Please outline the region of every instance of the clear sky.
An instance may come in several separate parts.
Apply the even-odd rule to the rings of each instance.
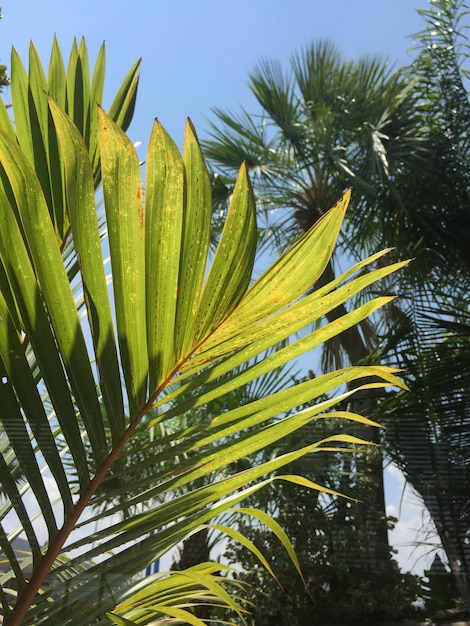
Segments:
[[[56,33],[65,57],[74,38],[84,35],[93,61],[103,39],[107,50],[107,82],[109,95],[118,86],[120,79],[137,58],[142,57],[142,74],[135,121],[131,129],[132,139],[146,143],[154,116],[158,117],[180,146],[186,116],[191,117],[201,136],[211,108],[215,106],[234,108],[240,103],[249,109],[252,102],[247,86],[247,76],[259,59],[266,56],[288,61],[292,53],[317,38],[327,38],[337,43],[346,56],[354,58],[364,53],[378,53],[398,64],[408,64],[412,55],[406,51],[413,45],[409,36],[419,30],[423,22],[415,10],[427,6],[428,0],[239,0],[137,0],[132,2],[121,0],[0,0],[5,18],[0,26],[0,59],[7,64],[12,44],[26,61],[29,41],[33,41],[44,63],[48,61],[52,39]]]
[[[4,18],[0,26],[0,61],[8,65],[11,46],[15,46],[26,65],[29,40],[33,42],[46,66],[48,62],[53,35],[57,36],[66,59],[74,37],[85,36],[92,63],[103,40],[107,51],[107,104],[133,62],[142,56],[141,80],[134,121],[129,132],[132,140],[147,143],[154,117],[158,118],[181,147],[185,118],[191,117],[199,134],[203,137],[212,106],[236,110],[241,105],[249,111],[257,109],[247,87],[247,75],[262,57],[273,57],[287,63],[291,54],[318,38],[327,38],[336,43],[348,59],[367,53],[380,54],[397,66],[409,64],[413,56],[411,35],[423,29],[424,21],[417,13],[417,8],[427,8],[429,0],[239,0],[139,0],[133,2],[102,0],[1,0]],[[399,523],[393,535],[393,542],[399,549],[399,562],[406,569],[413,567],[420,554],[405,544],[415,539],[415,530],[423,527],[421,507],[412,505],[413,499],[408,493],[405,497]],[[387,472],[387,495],[389,511],[399,517],[400,484],[395,472]],[[416,569],[420,572],[427,561],[420,560]],[[3,96],[8,102],[8,89]]]

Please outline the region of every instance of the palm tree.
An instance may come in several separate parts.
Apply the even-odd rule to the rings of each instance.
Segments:
[[[425,29],[415,36],[419,44],[419,54],[410,71],[415,78],[421,116],[433,151],[435,177],[417,176],[401,180],[397,184],[404,202],[409,208],[395,241],[400,248],[414,243],[416,259],[411,270],[402,274],[400,289],[403,295],[399,323],[384,343],[389,363],[402,363],[411,393],[392,396],[385,402],[377,418],[389,426],[385,439],[390,454],[427,507],[436,528],[457,588],[468,609],[470,609],[470,558],[468,539],[470,503],[468,494],[470,449],[468,441],[470,361],[468,293],[470,289],[469,236],[470,168],[470,105],[467,88],[469,49],[463,23],[468,7],[460,0],[435,0],[429,9],[421,11],[425,21]]]
[[[215,121],[211,124],[208,141],[203,142],[203,150],[215,172],[216,208],[222,211],[232,190],[237,163],[246,161],[256,197],[258,216],[264,227],[261,231],[262,242],[283,250],[302,232],[307,231],[350,185],[353,189],[351,204],[336,252],[336,263],[342,255],[359,259],[363,250],[372,253],[380,249],[383,236],[383,220],[389,220],[389,196],[395,197],[396,210],[402,207],[393,182],[404,172],[427,169],[429,155],[424,126],[419,126],[417,103],[409,77],[404,71],[393,72],[380,58],[366,56],[356,61],[345,61],[332,43],[321,41],[306,48],[292,59],[290,73],[284,71],[279,62],[265,60],[259,64],[249,78],[250,87],[260,105],[261,114],[237,113],[215,109]],[[341,346],[349,361],[358,362],[367,355],[372,344],[369,331],[356,328],[341,336]],[[333,267],[328,265],[323,280],[328,281],[334,276]],[[331,318],[343,313],[339,310]]]
[[[390,208],[390,198],[394,199],[396,212],[402,208],[393,182],[401,172],[425,167],[427,156],[423,132],[416,123],[417,111],[412,86],[404,72],[394,71],[379,58],[367,56],[355,61],[345,61],[335,46],[329,42],[321,41],[307,47],[292,58],[290,71],[286,72],[277,61],[263,60],[250,76],[250,87],[260,106],[260,114],[226,112],[216,108],[209,140],[204,142],[203,149],[215,172],[216,209],[220,213],[232,188],[236,164],[243,159],[247,164],[256,197],[259,217],[263,221],[262,242],[281,250],[317,222],[335,199],[350,184],[354,188],[351,206],[333,259],[315,285],[316,289],[333,280],[344,259],[380,249],[383,222],[389,221],[386,210]],[[347,362],[357,364],[366,359],[374,344],[374,330],[368,322],[343,332],[324,355],[325,370]],[[378,451],[367,455],[365,471],[373,475],[377,486],[369,495],[370,511],[362,510],[366,517],[373,511],[378,512],[370,530],[377,540],[369,542],[377,549],[371,560],[387,559],[389,553],[383,489],[382,460]],[[347,314],[347,308],[340,306],[327,314],[328,321],[333,322]],[[373,393],[360,400],[368,411],[377,403]],[[368,432],[367,436],[378,442],[378,432]]]
[[[47,77],[32,46],[28,74],[14,52],[12,58],[14,127],[4,105],[0,104],[0,462],[2,489],[0,543],[6,565],[1,577],[0,600],[4,624],[153,624],[170,619],[201,625],[192,609],[210,600],[242,613],[224,586],[220,564],[207,563],[172,574],[156,574],[140,582],[136,577],[145,567],[237,506],[243,499],[274,480],[302,481],[301,477],[279,474],[280,468],[317,449],[360,445],[363,441],[344,432],[307,444],[258,464],[257,453],[310,423],[318,414],[371,425],[368,419],[332,408],[352,395],[346,387],[355,381],[360,390],[401,383],[391,368],[359,365],[296,384],[189,425],[183,418],[175,431],[158,430],[186,413],[230,394],[366,318],[390,298],[374,298],[348,314],[341,324],[325,324],[316,331],[297,337],[297,333],[404,264],[364,272],[381,254],[361,262],[330,285],[308,294],[327,265],[348,204],[349,193],[256,281],[250,285],[257,238],[254,201],[244,164],[240,170],[217,249],[209,261],[212,204],[210,182],[193,127],[188,121],[183,156],[157,121],[151,133],[146,160],[145,198],[137,153],[122,128],[128,123],[135,99],[137,65],[130,71],[108,114],[94,104],[102,93],[104,52],[100,54],[90,83],[85,43],[73,46],[67,70],[55,41]],[[13,543],[19,535],[27,541],[27,552],[19,554]],[[286,345],[258,362],[256,357],[284,341]],[[96,186],[101,185],[104,214],[97,209]],[[148,430],[158,434],[157,441],[140,436]],[[250,463],[238,468],[237,461],[248,456]],[[199,484],[206,476],[217,476],[210,484]],[[295,561],[290,543],[282,540]]]

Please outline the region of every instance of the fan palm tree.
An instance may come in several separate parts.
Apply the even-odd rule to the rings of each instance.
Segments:
[[[350,184],[354,188],[352,203],[335,255],[316,284],[316,289],[332,280],[345,258],[379,249],[383,222],[387,221],[390,198],[394,198],[396,211],[402,210],[394,184],[395,179],[401,172],[425,167],[427,155],[423,132],[416,123],[417,108],[409,78],[401,71],[394,71],[379,58],[367,56],[355,61],[345,61],[335,46],[329,42],[321,41],[307,47],[292,58],[290,71],[285,71],[279,62],[263,60],[250,76],[250,87],[260,106],[260,114],[226,112],[216,108],[209,140],[204,142],[203,149],[216,173],[214,183],[219,213],[232,189],[236,164],[244,159],[250,173],[261,222],[263,243],[281,250],[317,222],[334,199]],[[346,362],[357,364],[365,359],[374,345],[374,330],[368,321],[341,334],[335,342],[330,342],[324,357],[325,371]],[[389,553],[385,511],[381,455],[376,451],[368,455],[366,471],[374,476],[377,486],[368,499],[371,510],[379,511],[380,520],[373,523],[377,549],[376,559],[386,558]],[[340,306],[327,314],[327,320],[333,321],[347,314],[347,307]],[[369,410],[377,403],[372,393],[361,401]],[[367,436],[378,442],[378,433],[368,432]]]
[[[238,162],[245,161],[253,184],[259,219],[264,227],[261,231],[262,241],[282,250],[313,225],[348,185],[353,187],[351,207],[336,251],[336,255],[360,256],[362,251],[373,252],[379,249],[383,235],[382,221],[389,220],[389,204],[383,205],[383,198],[394,194],[397,210],[401,205],[394,186],[395,179],[404,172],[426,168],[428,153],[424,126],[419,126],[417,103],[409,78],[404,71],[393,72],[387,64],[378,58],[367,56],[356,61],[345,61],[331,42],[320,41],[309,46],[292,58],[290,72],[285,72],[279,62],[267,60],[261,62],[249,77],[249,84],[262,112],[253,114],[243,110],[239,113],[214,109],[215,121],[211,123],[208,140],[203,142],[204,153],[215,171],[216,208],[222,211],[231,192]],[[341,336],[341,347],[351,363],[358,362],[369,353],[371,334],[356,328]],[[333,277],[333,266],[329,264],[322,280],[327,281]],[[331,319],[345,311],[341,310],[332,314]]]
[[[14,52],[12,58],[14,126],[0,103],[0,476],[2,487],[0,546],[3,551],[0,598],[4,624],[154,624],[171,619],[201,626],[192,608],[211,600],[242,613],[222,584],[220,564],[207,563],[171,574],[156,574],[140,582],[137,575],[162,555],[235,508],[247,496],[276,479],[323,489],[305,478],[280,473],[279,469],[308,453],[362,444],[362,440],[345,432],[308,443],[258,464],[257,453],[322,415],[372,425],[367,418],[332,407],[352,395],[347,388],[354,380],[361,390],[400,383],[393,369],[356,365],[286,388],[190,424],[181,418],[177,430],[158,430],[186,413],[223,398],[363,320],[391,298],[374,298],[336,321],[300,337],[296,333],[405,264],[366,270],[383,257],[383,252],[360,262],[330,284],[309,294],[328,262],[346,212],[348,193],[260,277],[251,284],[257,237],[254,201],[245,164],[241,167],[218,246],[209,261],[212,204],[210,182],[192,124],[188,121],[183,156],[158,122],[153,126],[146,157],[145,198],[137,153],[124,131],[135,100],[136,66],[130,73],[107,115],[96,103],[102,90],[104,52],[100,54],[90,83],[85,43],[73,47],[67,71],[55,42],[47,77],[32,46],[28,74]],[[101,183],[104,214],[97,210],[96,187]],[[283,342],[285,346],[256,362],[256,356]],[[271,524],[295,561],[292,547],[275,525]],[[15,537],[26,540],[26,551],[15,550]],[[140,434],[146,430],[158,435],[152,442]],[[252,461],[240,468],[236,463],[247,456]],[[216,476],[210,484],[200,482],[207,476]]]

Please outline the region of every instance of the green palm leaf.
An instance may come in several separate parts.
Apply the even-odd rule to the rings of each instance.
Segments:
[[[11,64],[13,80],[11,88],[15,126],[14,130],[3,103],[0,126],[17,138],[19,144],[35,170],[42,187],[58,239],[63,246],[68,233],[69,225],[64,196],[63,165],[58,149],[57,139],[48,104],[49,95],[68,114],[77,126],[85,142],[89,154],[94,177],[94,189],[98,186],[101,177],[98,147],[98,111],[96,104],[102,101],[104,87],[105,53],[104,45],[100,48],[91,80],[87,49],[83,39],[79,46],[74,41],[66,70],[58,41],[54,38],[47,77],[34,45],[30,43],[29,56],[29,68],[27,72],[16,50],[12,49]],[[133,115],[138,84],[138,72],[140,63],[136,62],[124,79],[109,109],[109,115],[120,127],[127,129]]]
[[[190,611],[196,607],[202,605],[224,606],[238,613],[242,618],[247,611],[236,603],[226,589],[227,583],[232,587],[241,586],[236,581],[220,576],[220,573],[230,569],[218,563],[203,563],[181,572],[171,572],[164,574],[157,574],[140,584],[130,600],[126,600],[119,605],[113,613],[112,617],[116,624],[164,624],[157,620],[163,613],[197,626],[205,624]]]
[[[305,296],[324,270],[333,249],[349,199],[348,194],[290,250],[250,287],[256,244],[255,206],[245,166],[241,167],[219,245],[209,263],[211,201],[207,174],[192,125],[188,124],[183,158],[161,126],[155,123],[148,150],[144,198],[137,154],[120,126],[100,109],[96,119],[108,240],[103,243],[94,194],[97,172],[88,127],[93,117],[84,105],[89,97],[87,60],[84,47],[73,48],[67,82],[67,103],[74,95],[73,121],[60,104],[51,100],[41,118],[53,126],[58,158],[49,161],[51,181],[59,169],[65,214],[78,263],[78,274],[71,278],[63,258],[53,198],[45,172],[35,166],[35,151],[11,141],[11,129],[0,130],[1,187],[0,192],[0,278],[1,456],[0,471],[4,488],[0,539],[8,564],[1,598],[6,624],[68,623],[143,623],[125,607],[136,595],[136,577],[145,567],[272,480],[282,467],[310,452],[364,443],[344,433],[306,445],[259,465],[255,461],[258,452],[321,415],[371,423],[362,417],[329,409],[352,393],[345,387],[403,386],[392,369],[356,366],[288,387],[193,424],[185,418],[188,411],[216,399],[223,408],[225,397],[363,319],[388,299],[378,299],[290,344],[292,335],[399,266],[360,272],[376,259],[366,260],[331,284]],[[156,578],[146,590],[157,613],[184,619],[179,607],[164,599],[166,578]],[[8,543],[12,513],[32,552],[32,574]],[[38,514],[47,527],[47,538],[29,515],[24,498],[33,492]],[[154,471],[140,474],[131,461],[140,450]],[[230,605],[214,578],[208,578],[206,588]],[[126,98],[122,96],[115,108],[125,121]],[[62,66],[55,47],[54,76],[62,76]],[[249,456],[254,465],[240,470],[236,462]],[[110,248],[111,276],[106,276],[104,260]],[[19,94],[15,107],[29,106]],[[31,127],[35,142],[42,126]],[[12,611],[8,601],[17,593],[16,606]],[[112,482],[114,468],[124,480]],[[267,349],[281,343],[283,348],[266,354]],[[27,338],[31,361],[22,349]],[[137,514],[122,518],[131,505]],[[157,426],[169,427],[159,438]],[[98,78],[91,91],[100,91]],[[47,489],[52,479],[58,490]]]

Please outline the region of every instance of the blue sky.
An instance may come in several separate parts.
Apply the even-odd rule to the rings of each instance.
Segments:
[[[421,29],[423,22],[415,10],[426,5],[428,0],[265,0],[137,0],[133,2],[102,0],[73,2],[65,0],[0,0],[5,18],[0,26],[0,59],[7,64],[12,44],[26,61],[29,41],[33,41],[45,63],[49,57],[52,36],[56,33],[65,57],[74,38],[84,35],[93,59],[104,39],[107,51],[107,79],[108,95],[115,90],[126,71],[137,58],[142,57],[142,74],[135,121],[130,131],[133,139],[146,143],[154,116],[158,117],[180,146],[186,117],[191,117],[201,136],[206,126],[206,118],[214,106],[234,108],[240,103],[250,110],[254,104],[247,87],[247,76],[259,59],[265,56],[287,61],[293,52],[317,38],[327,38],[337,43],[345,56],[353,58],[365,53],[378,53],[398,64],[408,64],[412,55],[407,51],[412,45],[411,34]]]
[[[249,111],[257,110],[247,86],[247,75],[262,57],[273,57],[287,63],[293,53],[317,38],[327,38],[336,43],[346,58],[356,58],[365,53],[380,54],[396,66],[409,64],[413,57],[411,35],[422,29],[424,21],[417,13],[417,8],[427,8],[428,0],[267,0],[138,0],[132,2],[101,0],[75,2],[64,0],[0,0],[5,18],[0,25],[0,60],[8,65],[11,46],[15,46],[26,64],[30,39],[34,43],[43,61],[47,66],[53,35],[57,36],[66,59],[74,37],[85,36],[92,62],[103,40],[106,42],[108,103],[128,69],[137,58],[142,57],[141,81],[134,121],[129,132],[132,140],[147,143],[154,117],[158,118],[181,147],[186,116],[192,117],[199,135],[203,137],[212,106],[236,110],[241,105]],[[423,528],[422,509],[408,492],[405,496],[399,522],[393,536],[393,542],[399,550],[399,561],[404,568],[410,569],[421,554],[404,545],[415,538],[415,528]],[[401,478],[393,471],[387,473],[388,504],[390,512],[399,517]],[[421,572],[426,561],[420,560],[416,569]]]

